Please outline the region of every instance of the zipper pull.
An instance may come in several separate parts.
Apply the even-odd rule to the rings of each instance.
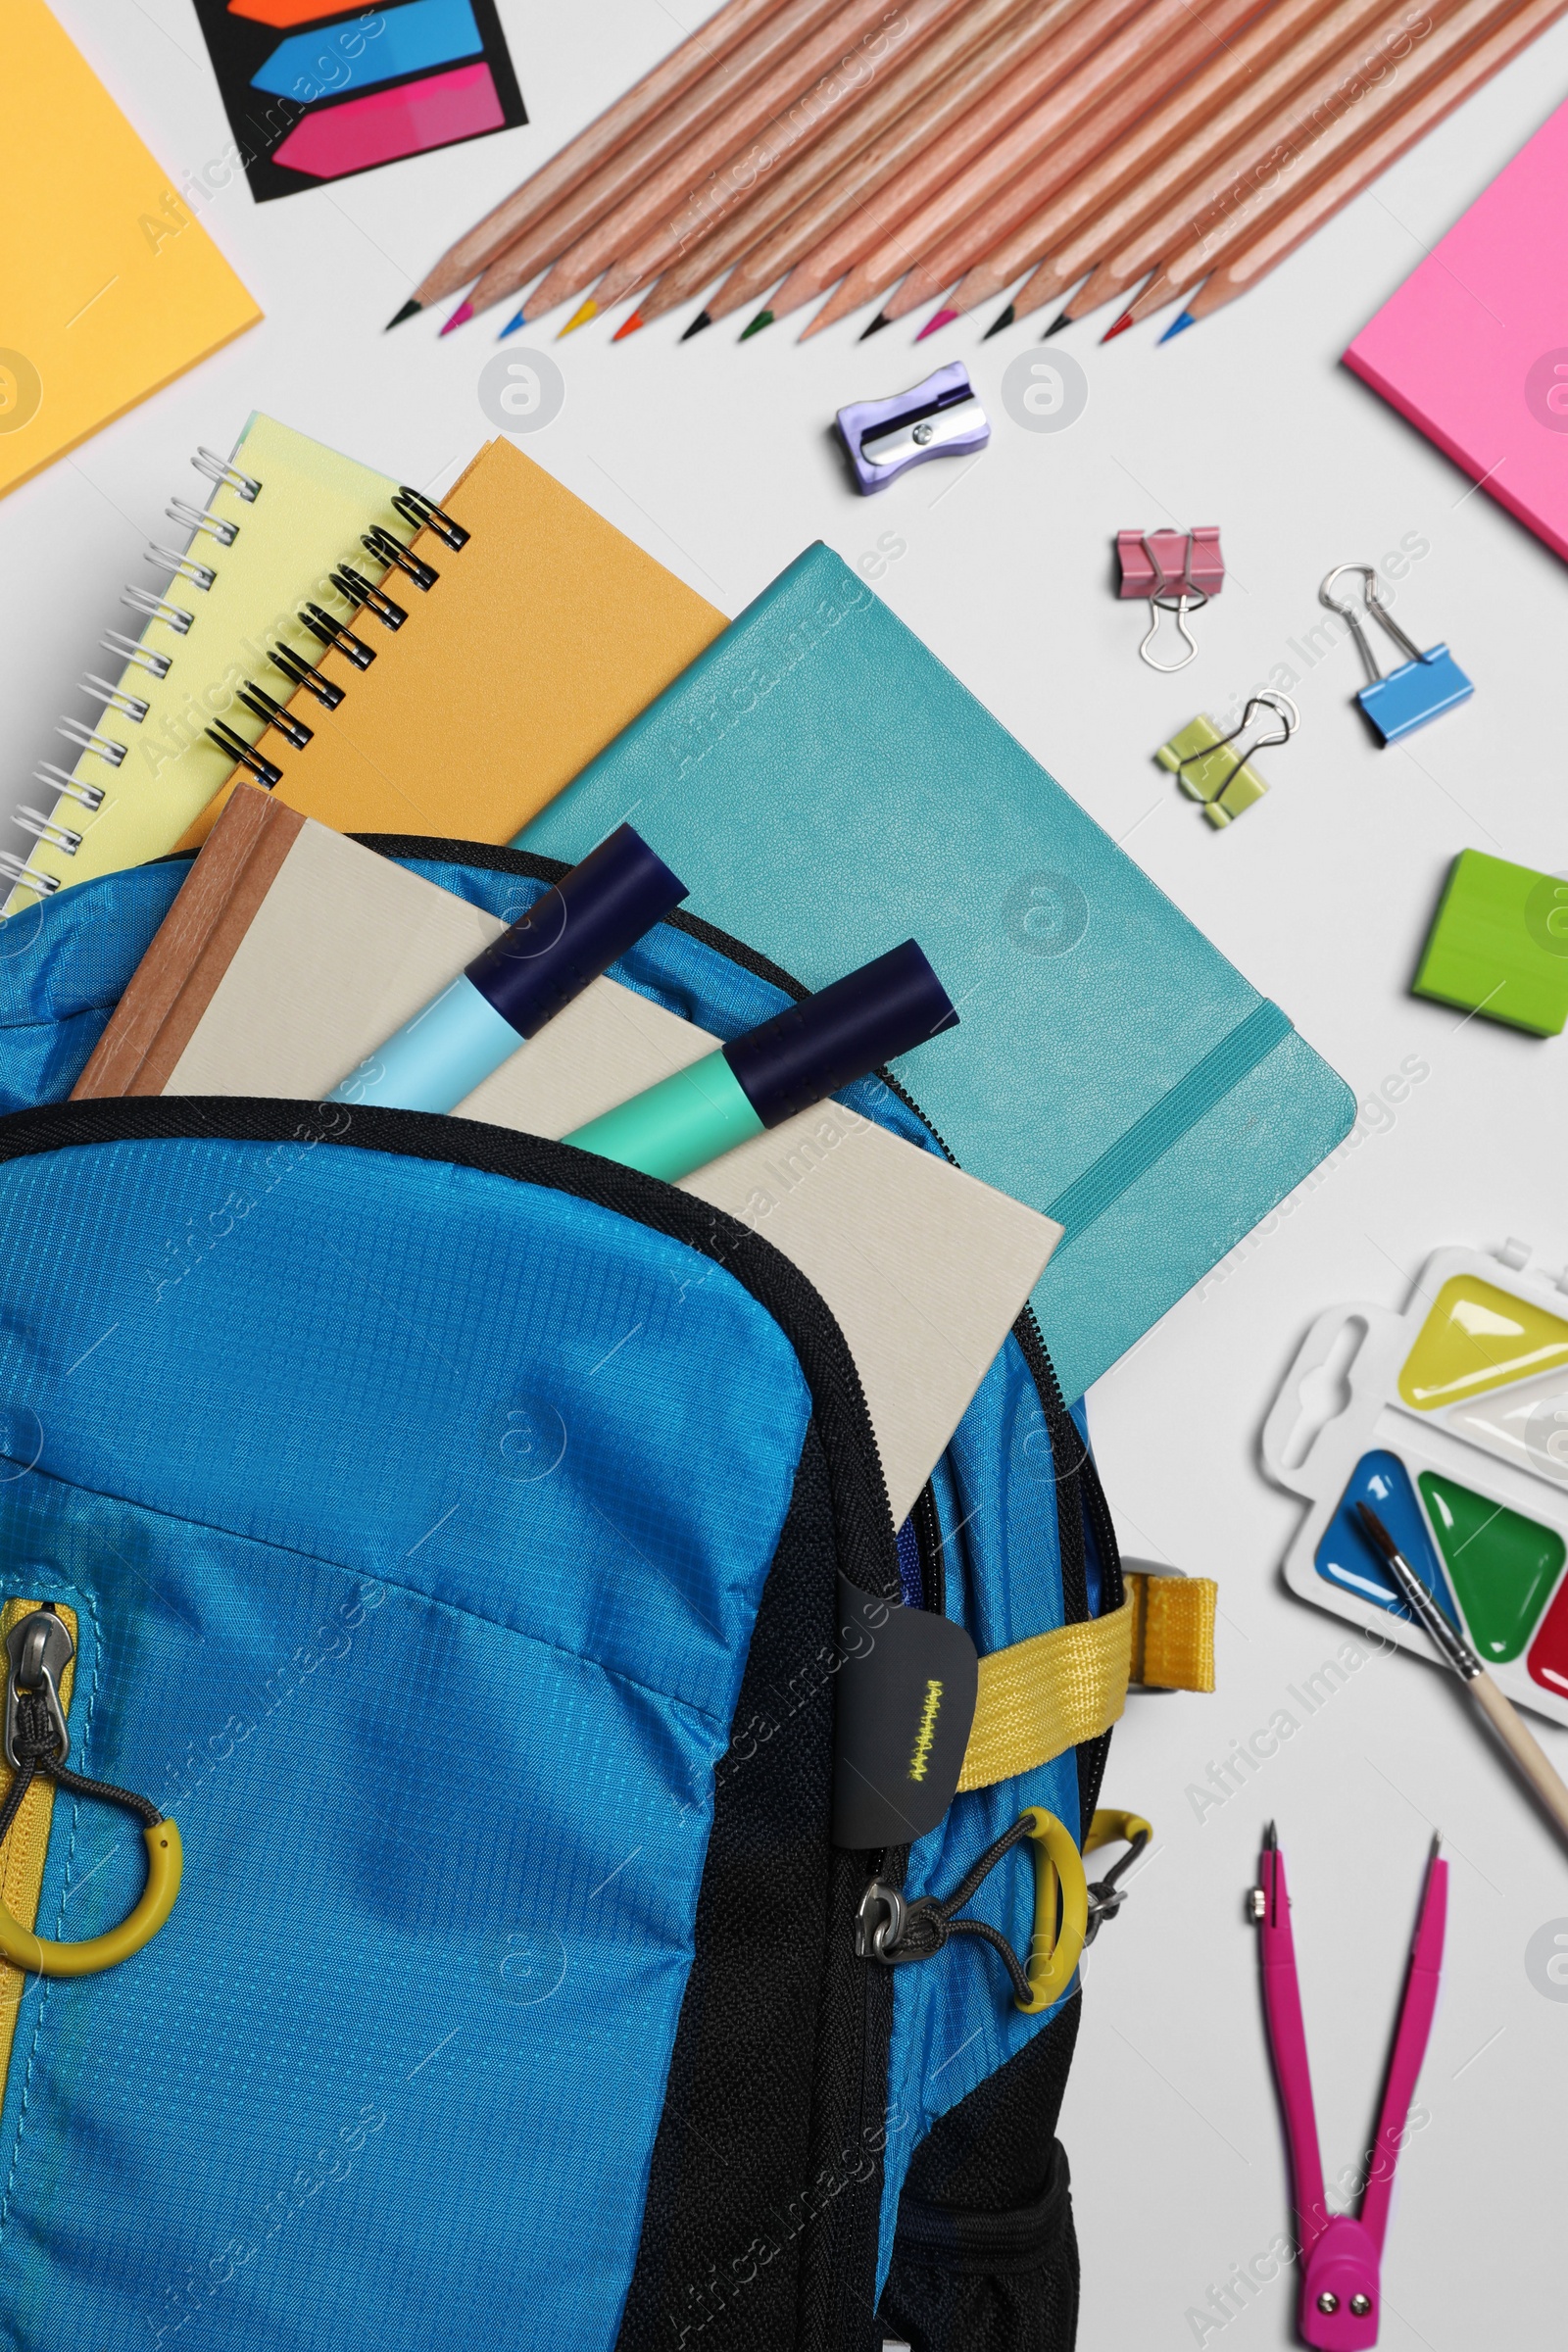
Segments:
[[[64,1763],[70,1752],[70,1736],[59,1694],[59,1680],[76,1652],[72,1634],[51,1603],[47,1602],[13,1626],[5,1643],[9,1664],[5,1695],[4,1755],[14,1772],[24,1764],[17,1744],[21,1699],[42,1695],[47,1717],[57,1740],[56,1759]]]

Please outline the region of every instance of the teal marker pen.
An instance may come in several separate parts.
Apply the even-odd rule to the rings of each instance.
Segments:
[[[923,952],[912,939],[564,1137],[575,1147],[672,1183],[833,1094],[942,1030],[956,1025],[957,1014]]]

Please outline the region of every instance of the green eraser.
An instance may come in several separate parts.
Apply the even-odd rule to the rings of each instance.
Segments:
[[[1466,849],[1452,864],[1412,986],[1414,993],[1544,1036],[1560,1034],[1568,1020],[1568,880]]]

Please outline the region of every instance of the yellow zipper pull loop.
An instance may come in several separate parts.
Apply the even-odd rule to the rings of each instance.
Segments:
[[[148,1855],[148,1878],[140,1899],[124,1921],[105,1934],[71,1944],[41,1938],[23,1927],[0,1901],[0,1956],[32,1975],[63,1978],[93,1974],[119,1963],[142,1947],[168,1919],[177,1895],[183,1864],[178,1829],[139,1794],[72,1771],[65,1762],[71,1743],[59,1693],[62,1675],[76,1653],[73,1636],[51,1603],[45,1603],[14,1624],[3,1642],[7,1661],[3,1751],[15,1777],[0,1809],[0,1837],[3,1840],[37,1775],[42,1772],[67,1792],[125,1808],[140,1817]]]

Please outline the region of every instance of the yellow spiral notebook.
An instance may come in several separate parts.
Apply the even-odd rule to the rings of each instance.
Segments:
[[[0,155],[5,221],[0,347],[0,495],[14,487],[262,318],[261,310],[41,0],[3,0],[0,10]]]
[[[228,458],[198,448],[191,461],[209,494],[204,505],[174,496],[167,509],[172,545],[152,544],[146,583],[128,582],[122,600],[143,622],[139,639],[109,629],[99,642],[109,661],[80,677],[84,704],[61,716],[56,730],[76,753],[74,767],[49,760],[33,772],[43,796],[14,811],[24,843],[0,851],[0,876],[14,884],[3,909],[8,917],[56,889],[167,855],[226,780],[235,758],[208,731],[217,725],[252,744],[266,725],[266,701],[240,699],[250,680],[277,700],[292,692],[291,681],[270,657],[277,645],[307,659],[320,650],[300,610],[314,602],[337,621],[356,607],[329,575],[349,563],[378,579],[384,566],[362,551],[365,531],[398,522],[395,482],[270,417],[255,414]]]

